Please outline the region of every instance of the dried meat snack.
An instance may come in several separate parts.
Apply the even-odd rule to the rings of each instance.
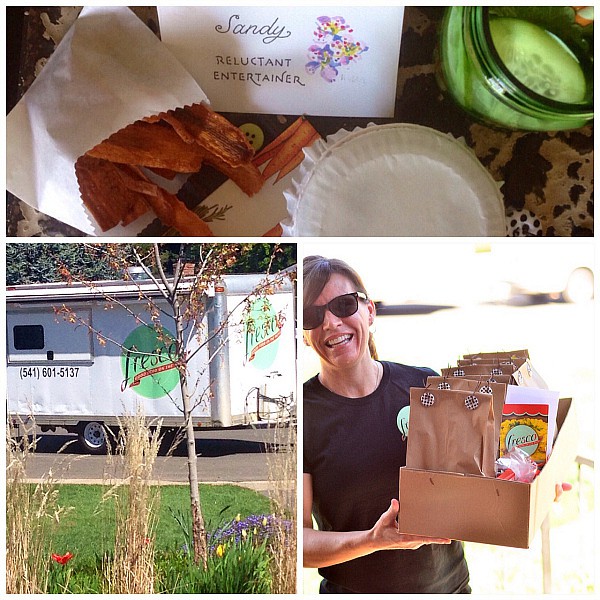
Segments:
[[[183,235],[192,236],[211,237],[213,234],[208,225],[195,213],[187,208],[175,195],[171,194],[153,182],[149,180],[139,167],[128,165],[118,165],[121,177],[129,190],[135,190],[144,196],[145,202],[149,205],[160,220],[167,226],[175,228]]]
[[[249,162],[253,158],[254,150],[249,144],[244,133],[225,118],[203,104],[196,104],[158,114],[159,117],[168,122],[183,140],[189,143],[195,143],[203,149],[207,155],[214,155],[230,166],[237,166]]]
[[[75,170],[83,202],[104,232],[120,224],[126,225],[132,222],[148,210],[148,206],[140,195],[127,189],[118,173],[117,165],[109,161],[89,156],[83,155],[76,161]]]
[[[231,166],[221,159],[216,155],[206,155],[203,161],[212,166],[232,180],[246,195],[252,196],[261,189],[264,183],[264,177],[255,165],[250,162],[245,162],[236,166]]]
[[[143,121],[136,121],[113,134],[86,153],[90,156],[107,160],[113,162],[168,170],[178,173],[190,173],[198,171],[201,167],[203,156],[202,149],[195,145],[186,143],[168,126],[164,126],[160,122],[150,123]]]
[[[173,227],[184,235],[207,236],[213,235],[208,225],[178,199],[149,178],[142,168],[147,169],[163,177],[172,178],[178,173],[195,173],[205,161],[230,178],[249,196],[259,191],[264,183],[264,178],[252,160],[254,153],[243,132],[226,119],[203,104],[195,104],[157,114],[137,121],[119,130],[81,156],[76,162],[75,169],[83,202],[104,232],[121,223],[126,226],[150,208],[165,225]]]
[[[212,232],[207,224],[185,206],[179,199],[148,179],[139,167],[116,163],[84,155],[78,159],[75,168],[83,202],[103,230],[108,230],[120,224],[124,226],[132,222],[151,208],[164,224],[175,228],[184,235],[197,236],[213,236]]]

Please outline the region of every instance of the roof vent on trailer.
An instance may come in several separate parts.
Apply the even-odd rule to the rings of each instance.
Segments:
[[[125,276],[127,279],[135,281],[148,280],[149,278],[143,267],[139,266],[131,266],[125,269]]]

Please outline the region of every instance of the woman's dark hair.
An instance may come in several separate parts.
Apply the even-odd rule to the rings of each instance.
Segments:
[[[317,255],[304,257],[303,264],[303,307],[312,306],[333,274],[338,274],[346,278],[355,286],[356,290],[362,292],[368,296],[367,291],[361,278],[357,272],[349,265],[345,262],[339,259],[330,259]],[[377,359],[378,357],[372,333],[369,333],[368,345],[370,354],[373,359]]]

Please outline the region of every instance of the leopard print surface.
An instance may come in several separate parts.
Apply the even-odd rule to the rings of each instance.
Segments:
[[[505,200],[508,236],[534,236],[585,237],[594,235],[593,206],[593,124],[574,131],[543,133],[501,130],[476,122],[448,98],[437,79],[436,46],[443,7],[406,7],[398,75],[396,106],[394,121],[416,123],[450,133],[456,138],[463,139],[498,183]],[[16,99],[25,92],[79,12],[80,7],[29,7],[25,13],[19,59],[17,90],[8,90]],[[7,193],[7,236],[73,236],[81,233],[36,211]],[[188,206],[200,203],[222,181],[218,174],[202,172],[202,177],[191,178],[178,195]],[[311,117],[314,126],[324,137],[342,128],[363,127],[369,122],[383,123],[387,120]],[[240,124],[252,119],[264,130],[265,136],[276,135],[289,118],[278,115],[228,115],[231,121]],[[159,30],[156,7],[135,7],[136,14],[155,32]],[[163,232],[157,221],[145,231],[143,235],[159,235]]]

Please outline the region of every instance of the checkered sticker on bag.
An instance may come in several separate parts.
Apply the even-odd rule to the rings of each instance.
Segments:
[[[491,375],[501,375],[503,374],[502,369],[497,368],[493,368],[491,372]]]
[[[433,394],[429,392],[425,392],[421,397],[421,403],[425,406],[432,406],[435,402],[435,398]]]
[[[442,382],[438,384],[438,389],[441,390],[450,390],[451,388],[450,384],[447,382]]]
[[[467,409],[471,410],[475,410],[479,405],[479,401],[477,397],[473,395],[469,395],[465,400],[465,405]]]
[[[492,388],[489,386],[483,385],[478,391],[481,393],[488,394],[492,394],[493,392]]]
[[[454,376],[459,377],[465,376],[465,371],[462,369],[458,369],[453,372],[453,374]]]

